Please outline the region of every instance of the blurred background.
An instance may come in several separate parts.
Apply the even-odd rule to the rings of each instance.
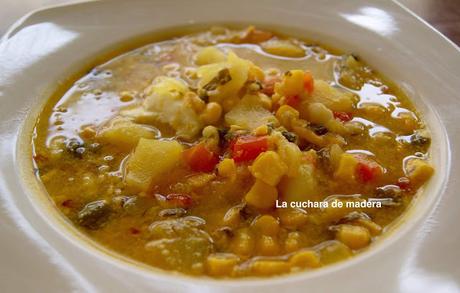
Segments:
[[[399,2],[410,9],[436,28],[453,41],[460,46],[460,0],[399,0]],[[31,11],[51,5],[78,2],[74,0],[0,0],[0,35],[3,35],[9,26],[15,22],[19,18]],[[121,0],[125,2],[130,0]],[[101,0],[104,1],[112,1],[110,0]]]

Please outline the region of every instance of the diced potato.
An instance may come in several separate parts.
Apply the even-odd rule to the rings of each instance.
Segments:
[[[252,187],[249,191],[245,196],[245,201],[250,205],[257,208],[262,209],[268,209],[274,206],[275,202],[278,198],[278,192],[276,188],[263,182],[257,178],[256,181]]]
[[[206,65],[200,67],[197,72],[200,79],[198,86],[200,90],[205,90],[208,84],[214,82],[218,75],[223,69],[228,69],[231,78],[228,82],[218,84],[216,88],[216,92],[210,96],[210,102],[222,102],[226,98],[231,96],[238,92],[243,86],[247,80],[251,63],[247,60],[239,58],[235,53],[229,51],[226,62],[215,63]]]
[[[356,176],[356,167],[358,163],[358,160],[352,155],[347,153],[343,153],[340,157],[339,163],[337,168],[334,174],[335,179],[336,178],[347,182],[354,181]]]
[[[184,82],[178,79],[164,76],[160,76],[155,79],[152,83],[143,93],[147,95],[157,94],[163,96],[167,96],[171,98],[182,98],[188,90],[187,84]],[[147,107],[148,109],[148,104]]]
[[[225,158],[217,165],[219,175],[224,177],[231,178],[235,178],[237,172],[235,163],[233,159]]]
[[[255,219],[252,225],[253,228],[255,232],[265,235],[270,236],[274,236],[278,234],[279,230],[280,229],[278,220],[273,217],[274,216],[266,215],[262,215]]]
[[[294,177],[284,177],[281,181],[279,188],[282,198],[286,201],[290,202],[301,201],[305,201],[312,198],[318,196],[319,189],[317,181],[315,177],[314,170],[314,166],[310,164],[302,164],[298,169],[298,175]]]
[[[305,56],[305,50],[300,47],[287,40],[270,40],[260,44],[263,49],[263,50],[271,54],[280,56],[289,57],[301,57]]]
[[[362,226],[344,225],[340,225],[336,234],[336,239],[340,241],[352,249],[360,249],[368,246],[371,241],[371,236],[368,230]]]
[[[311,102],[318,102],[323,104],[329,109],[333,111],[341,111],[348,112],[353,109],[354,99],[352,94],[343,92],[331,86],[326,82],[322,80],[315,79],[315,84],[313,92],[307,100],[301,102],[300,108],[301,117],[305,117],[308,116],[308,107]]]
[[[341,157],[344,152],[341,147],[337,144],[334,144],[330,146],[329,151],[330,158],[330,162],[335,169],[338,165],[340,161]]]
[[[313,250],[303,250],[298,252],[291,256],[289,260],[290,265],[294,267],[307,268],[305,267],[311,268],[315,268],[320,266],[321,265],[320,260],[320,258],[317,252]]]
[[[255,178],[259,179],[272,186],[276,186],[284,175],[287,172],[288,168],[277,153],[273,151],[266,151],[258,156],[250,168],[251,173]]]
[[[424,160],[415,158],[410,158],[406,163],[404,168],[406,175],[410,180],[411,184],[415,187],[418,187],[422,185],[433,175],[434,171],[433,167],[429,163]]]
[[[276,152],[277,152],[283,162],[287,165],[288,169],[286,173],[287,177],[294,177],[299,175],[299,170],[301,162],[302,153],[298,146],[294,143],[289,142],[281,133],[277,132],[272,136],[277,148]]]
[[[145,90],[146,97],[142,105],[126,108],[120,112],[121,115],[133,118],[136,122],[150,124],[160,123],[168,125],[176,131],[176,135],[189,140],[199,134],[203,126],[199,116],[183,97],[188,91],[187,85],[182,81],[164,76],[156,78],[150,87]]]
[[[348,200],[343,200],[336,198],[331,200],[330,200],[327,208],[323,209],[321,214],[320,217],[320,222],[324,223],[325,222],[334,222],[339,220],[343,218],[348,214],[355,210],[351,207],[346,207],[346,201]],[[341,201],[342,203],[341,207],[334,207],[332,206],[334,201]]]
[[[289,264],[287,262],[279,260],[255,260],[251,265],[251,271],[256,275],[263,276],[267,276],[280,274],[284,273],[289,272],[290,268]]]
[[[152,183],[162,180],[162,176],[174,168],[180,161],[183,148],[177,141],[162,141],[158,140],[141,138],[138,143],[133,154],[129,159],[126,166],[126,174],[124,179],[127,185],[132,188],[137,190],[144,191],[148,189]]]
[[[261,235],[258,239],[256,245],[257,250],[258,254],[265,256],[273,256],[279,254],[280,250],[280,247],[278,241],[274,237],[266,235]]]
[[[195,63],[198,65],[204,65],[208,64],[221,62],[225,61],[226,58],[224,53],[215,47],[205,47],[198,52],[195,57]]]
[[[207,257],[206,266],[207,271],[210,275],[215,276],[229,276],[232,274],[233,270],[238,263],[239,259],[236,255],[230,254],[212,254]]]
[[[101,142],[108,143],[115,145],[119,147],[125,151],[129,151],[135,147],[140,139],[143,138],[152,139],[156,136],[158,131],[155,131],[155,129],[134,123],[130,120],[126,118],[115,118],[97,132],[97,137]]]
[[[264,108],[261,102],[260,97],[251,95],[246,95],[248,96],[243,97],[239,103],[230,111],[225,115],[225,122],[229,125],[236,125],[242,128],[250,130],[254,130],[260,126],[265,125],[271,123],[278,124],[277,120],[271,112]]]

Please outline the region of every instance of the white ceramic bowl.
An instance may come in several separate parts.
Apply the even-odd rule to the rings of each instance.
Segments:
[[[460,185],[456,180],[459,174],[460,124],[457,117],[460,113],[460,53],[457,47],[425,23],[396,3],[387,1],[342,1],[260,0],[256,1],[164,0],[158,1],[112,1],[90,2],[49,8],[31,13],[16,23],[0,41],[0,175],[0,288],[4,291],[42,291],[46,292],[77,291],[200,291],[278,292],[284,290],[292,292],[460,292],[460,249],[460,235],[458,209],[460,201],[457,191]],[[58,83],[74,73],[95,56],[121,42],[137,36],[180,25],[212,23],[262,24],[359,54],[369,63],[404,88],[414,100],[428,122],[433,137],[432,156],[437,171],[433,178],[395,230],[368,251],[350,260],[315,271],[275,278],[219,281],[210,279],[195,279],[147,268],[113,256],[76,234],[74,229],[57,215],[33,178],[29,157],[30,141],[27,135],[40,107]]]

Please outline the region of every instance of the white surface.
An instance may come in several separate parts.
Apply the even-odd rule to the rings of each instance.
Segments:
[[[4,34],[9,26],[10,26],[18,19],[30,11],[53,5],[70,3],[71,2],[77,2],[72,0],[0,0],[0,36]]]
[[[126,1],[94,2],[43,10],[31,15],[8,32],[0,44],[0,162],[0,260],[0,291],[39,291],[43,292],[82,291],[191,291],[204,292],[217,290],[224,291],[252,292],[256,288],[266,292],[293,291],[326,292],[330,291],[355,292],[460,292],[460,249],[460,229],[456,229],[459,218],[457,210],[460,205],[459,183],[454,181],[459,175],[460,126],[457,120],[460,104],[460,54],[457,48],[437,33],[394,3],[386,1],[317,1],[306,4],[299,0],[275,1],[257,1],[237,0],[222,2],[207,0],[196,0],[192,5],[186,0]],[[411,211],[411,215],[396,232],[369,251],[349,261],[309,273],[259,280],[216,281],[173,276],[163,273],[150,271],[125,263],[89,246],[86,242],[70,233],[54,215],[46,210],[48,204],[40,199],[18,175],[25,171],[17,163],[25,158],[21,149],[28,141],[18,139],[18,133],[27,114],[36,110],[46,97],[45,93],[86,59],[118,42],[140,34],[171,26],[193,22],[225,22],[266,23],[276,26],[292,26],[291,32],[300,32],[329,44],[355,52],[406,89],[422,110],[433,131],[433,158],[438,172]],[[449,145],[444,131],[448,133]]]

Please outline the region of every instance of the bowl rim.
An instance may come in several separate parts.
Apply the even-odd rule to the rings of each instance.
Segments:
[[[388,239],[379,240],[378,245],[374,245],[367,251],[362,252],[355,256],[351,259],[316,270],[297,273],[292,273],[276,277],[253,278],[219,279],[196,278],[181,274],[170,276],[171,272],[167,271],[155,272],[150,268],[146,270],[142,269],[136,264],[131,267],[123,260],[116,264],[124,269],[130,267],[134,272],[143,274],[150,278],[154,274],[162,278],[167,277],[174,281],[182,281],[186,282],[190,281],[202,284],[238,286],[244,285],[268,285],[281,282],[303,280],[326,274],[352,266],[364,261],[394,243],[405,233],[423,220],[423,217],[434,211],[437,202],[441,199],[441,195],[447,187],[449,175],[444,177],[438,184],[437,196],[433,196],[432,200],[433,206],[427,205],[424,211],[419,213],[416,219],[411,215],[412,220],[401,225],[394,232],[390,233]],[[10,38],[19,27],[31,16],[36,13],[46,10],[54,8],[86,3],[95,1],[90,1],[77,2],[55,5],[35,10],[27,14],[11,26],[0,41],[0,44]],[[451,169],[451,143],[445,127],[435,109],[431,109],[437,118],[442,130],[442,135],[444,139],[444,145],[443,149],[446,153],[445,164],[445,168],[446,174],[450,175]],[[413,16],[439,34],[460,52],[460,48],[419,17],[398,2],[393,1]],[[96,253],[92,251],[92,256],[102,257],[106,262],[114,263],[114,257],[99,251]],[[58,229],[55,225],[48,222],[48,218],[44,217],[41,213],[44,209],[36,209],[46,221],[62,236],[66,238],[68,233]],[[15,152],[16,160],[24,154],[19,153],[22,138],[18,137],[16,144]],[[25,128],[24,123],[20,127],[22,135]],[[82,242],[86,242],[86,240],[79,240],[76,245],[80,246]],[[31,113],[27,113],[27,118],[31,117]],[[24,187],[28,192],[30,187]],[[80,249],[87,249],[85,247],[81,246]],[[47,99],[41,99],[43,102]],[[30,194],[26,195],[30,198]]]

